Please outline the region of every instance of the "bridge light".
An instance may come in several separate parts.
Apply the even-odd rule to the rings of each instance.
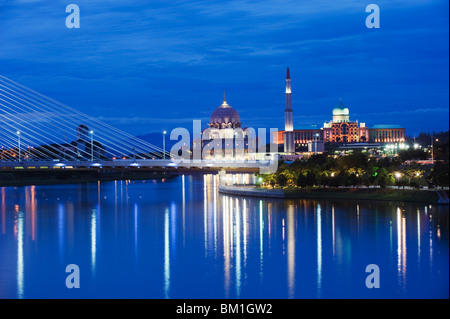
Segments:
[[[93,143],[93,137],[94,131],[92,130],[90,131],[91,137],[91,161],[93,161],[94,154]]]
[[[163,159],[167,158],[165,156],[166,151],[165,153],[165,136],[167,132],[164,130],[163,133]]]

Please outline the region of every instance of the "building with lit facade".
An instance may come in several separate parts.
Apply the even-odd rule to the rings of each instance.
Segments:
[[[210,120],[206,129],[202,131],[202,137],[201,146],[202,150],[206,150],[204,153],[206,159],[210,158],[221,159],[233,159],[239,157],[245,157],[248,152],[248,133],[245,128],[241,128],[242,125],[239,113],[227,103],[226,98],[224,93],[224,99],[222,104],[211,113]]]
[[[278,145],[284,145],[284,152],[287,154],[292,154],[294,149],[302,146],[306,146],[312,142],[337,143],[367,143],[371,142],[380,143],[397,143],[405,141],[405,129],[397,125],[375,125],[371,127],[366,126],[366,123],[357,121],[350,121],[350,110],[340,101],[338,105],[332,110],[332,120],[324,123],[322,127],[313,126],[305,127],[293,127],[291,97],[290,75],[288,69],[286,81],[286,98],[285,121],[285,130],[275,132],[272,137],[274,143],[278,143]]]
[[[369,129],[369,140],[373,142],[390,143],[401,142],[405,142],[405,128],[401,128],[400,126],[394,125],[375,125]]]
[[[357,121],[354,122],[350,121],[349,109],[342,104],[342,101],[340,101],[337,107],[334,108],[332,112],[332,121],[324,123],[322,130],[321,136],[321,140],[327,142],[342,143],[369,142],[369,128],[362,122],[360,123]]]

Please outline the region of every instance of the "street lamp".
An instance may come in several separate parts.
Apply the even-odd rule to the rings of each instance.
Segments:
[[[431,141],[432,145],[431,143],[432,160],[432,164],[434,165],[434,142],[433,144],[434,140],[434,136],[431,136]],[[440,141],[437,138],[436,137],[436,142]]]
[[[163,131],[163,159],[165,159],[165,137],[167,132],[165,131]]]
[[[315,133],[314,138],[315,136],[315,142],[314,151],[314,155],[316,155],[317,147],[317,138],[319,137],[319,133]]]
[[[20,137],[21,139],[20,132],[21,131],[17,131],[18,139],[18,160],[20,163],[21,159],[21,142]]]
[[[398,181],[399,181],[401,177],[401,173],[399,172],[395,172],[395,174],[394,175],[398,183]],[[397,185],[397,188],[399,188],[399,185]]]
[[[397,172],[394,174],[396,179],[399,180],[401,176],[401,173],[399,172]],[[397,199],[399,202],[399,185],[397,185]]]
[[[90,131],[91,137],[91,161],[93,161],[93,137],[94,131],[92,130]]]

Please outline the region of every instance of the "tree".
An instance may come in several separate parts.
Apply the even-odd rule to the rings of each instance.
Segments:
[[[297,178],[297,172],[289,168],[286,168],[281,174],[285,176],[288,184],[294,184]]]
[[[392,174],[389,174],[389,173],[386,168],[382,167],[377,171],[376,179],[375,177],[375,183],[378,185],[382,188],[386,188],[387,186],[392,185],[394,184],[395,180]]]
[[[287,181],[288,181],[286,176],[283,174],[278,174],[276,180],[278,185],[282,186],[283,187],[287,185]]]
[[[430,183],[434,186],[444,187],[448,187],[449,185],[449,168],[448,163],[436,163],[432,169],[431,174],[430,172],[429,179]]]
[[[407,150],[403,150],[399,151],[398,155],[401,161],[404,162],[410,160],[424,160],[428,158],[428,153],[421,149],[409,149]]]
[[[300,172],[297,179],[297,186],[301,187],[305,187],[307,186],[306,183],[306,176],[302,173]]]
[[[327,161],[327,156],[324,154],[315,154],[317,155],[312,155],[308,160],[307,162],[309,165],[314,164],[312,165],[324,166]]]
[[[349,186],[354,186],[358,185],[358,176],[357,178],[356,174],[349,174],[347,178],[347,182],[346,185]]]
[[[317,181],[315,174],[314,174],[310,171],[309,170],[306,176],[306,186],[310,186],[311,187],[315,185]]]

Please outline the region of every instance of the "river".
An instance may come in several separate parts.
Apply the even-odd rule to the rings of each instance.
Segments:
[[[324,200],[288,200],[221,195],[218,191],[218,176],[198,174],[162,180],[97,182],[93,183],[0,188],[0,298],[284,298],[449,298],[449,265],[448,206],[412,203]],[[68,264],[78,266],[79,288],[67,288],[65,279],[73,273],[65,271]],[[367,280],[372,283],[379,282],[379,288],[367,288]]]

